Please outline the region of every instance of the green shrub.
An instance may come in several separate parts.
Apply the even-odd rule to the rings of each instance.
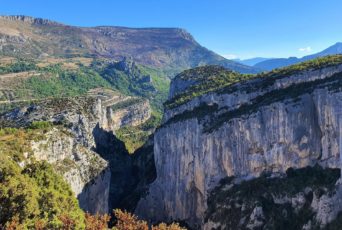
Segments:
[[[159,125],[161,121],[161,117],[157,115],[159,114],[154,113],[149,120],[148,120],[144,123],[136,127],[128,126],[123,127],[116,131],[115,133],[118,139],[124,142],[126,148],[129,153],[133,153],[139,148],[143,146],[149,138],[149,137],[153,132],[155,128]]]
[[[0,74],[12,73],[16,73],[21,72],[35,70],[37,69],[37,67],[32,61],[28,61],[20,60],[16,62],[9,65],[4,66],[0,66]]]
[[[64,180],[54,172],[51,166],[45,162],[37,162],[29,164],[22,169],[17,163],[1,153],[0,158],[0,201],[1,205],[0,216],[0,224],[4,226],[16,218],[18,218],[19,224],[24,227],[29,229],[33,229],[37,221],[45,222],[48,229],[60,229],[63,224],[59,216],[66,215],[74,221],[77,229],[84,229],[84,214],[78,206],[78,202],[71,190]]]
[[[54,125],[51,122],[47,121],[33,121],[30,126],[29,128],[34,129],[48,129],[52,127]]]
[[[47,67],[40,70],[42,75],[29,78],[25,81],[21,87],[25,89],[24,93],[25,92],[32,92],[32,96],[35,98],[58,97],[72,97],[81,95],[87,93],[91,89],[99,87],[110,88],[110,84],[95,72],[90,69],[85,68],[81,68],[78,70],[64,70],[57,65],[51,67]],[[19,96],[25,97],[28,95],[20,95]]]

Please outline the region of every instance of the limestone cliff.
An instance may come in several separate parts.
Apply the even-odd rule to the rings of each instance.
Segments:
[[[342,64],[336,64],[315,68],[306,68],[302,70],[292,71],[284,70],[282,75],[265,74],[249,80],[229,85],[193,98],[175,106],[170,106],[166,109],[163,120],[163,125],[156,131],[154,141],[154,149],[157,178],[150,187],[148,195],[139,202],[136,213],[141,216],[158,221],[163,220],[183,220],[193,227],[210,229],[214,226],[219,227],[219,224],[205,225],[205,214],[208,208],[208,198],[210,193],[219,183],[222,178],[234,176],[243,180],[258,177],[264,172],[284,174],[289,168],[301,168],[318,164],[325,168],[340,168],[339,138],[340,134],[339,121],[342,103]],[[172,83],[171,90],[172,95],[182,94],[178,90],[188,89],[189,86],[184,78],[180,80],[176,78]],[[328,210],[325,215],[337,216],[336,205],[333,213]],[[325,223],[316,212],[315,221]],[[192,77],[190,81],[196,82]],[[174,85],[180,83],[184,85]]]
[[[38,160],[45,160],[52,164],[57,172],[62,175],[69,184],[70,184],[71,188],[79,200],[81,208],[92,213],[106,213],[109,211],[108,206],[109,190],[111,173],[108,167],[108,163],[97,154],[76,141],[72,133],[71,133],[66,129],[60,127],[54,128],[46,134],[44,139],[38,141],[32,140],[31,143],[34,157]]]
[[[103,127],[107,127],[107,129],[112,130],[116,130],[124,126],[137,126],[147,121],[151,116],[151,111],[148,100],[140,98],[135,98],[127,97],[112,105],[107,107],[106,115],[107,117],[107,124],[103,124]]]
[[[92,91],[86,97],[72,98],[50,99],[34,101],[27,105],[18,105],[18,108],[10,111],[1,115],[0,119],[2,126],[19,127],[26,127],[37,121],[45,121],[53,124],[53,128],[45,134],[43,140],[32,140],[31,145],[33,156],[38,160],[45,160],[52,164],[59,174],[64,176],[65,180],[69,183],[73,191],[79,200],[81,208],[92,213],[108,213],[111,206],[110,193],[113,178],[112,173],[113,169],[108,166],[115,164],[104,156],[106,152],[103,151],[103,147],[110,149],[109,154],[118,156],[125,155],[116,146],[103,136],[114,135],[115,130],[125,125],[138,125],[150,118],[150,107],[148,101],[144,100],[135,100],[129,104],[123,103],[133,98],[124,96],[109,90],[96,89]],[[113,107],[118,104],[122,105],[116,109],[113,113]],[[121,164],[130,163],[131,158]]]

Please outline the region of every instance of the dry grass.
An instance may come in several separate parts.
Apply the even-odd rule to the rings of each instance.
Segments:
[[[37,29],[32,27],[30,23],[24,23],[16,21],[7,20],[2,18],[1,20],[0,18],[0,33],[10,36],[14,36],[26,38],[29,37],[33,40],[40,41],[48,41],[48,39],[41,36],[37,30]]]
[[[15,139],[16,137],[12,134],[8,134],[10,135],[0,136],[0,141],[11,141]]]
[[[12,57],[0,57],[0,66],[3,66],[8,65],[14,62],[16,62],[17,59]]]
[[[17,86],[21,84],[23,80],[27,79],[28,78],[41,75],[41,73],[37,73],[36,71],[25,71],[27,72],[13,73],[12,73],[0,75],[0,90],[15,90]]]
[[[61,64],[63,69],[70,70],[75,70],[79,68],[80,67],[76,64],[80,63],[84,65],[85,66],[90,66],[93,60],[92,58],[84,58],[80,57],[74,58],[56,58],[51,57],[40,60],[40,62],[36,65],[39,67],[46,67],[50,65],[59,64]]]
[[[73,62],[77,62],[81,63],[86,66],[90,66],[90,64],[91,64],[93,60],[92,58],[78,57],[76,58],[72,58],[71,60],[75,61]]]
[[[26,78],[34,76],[40,75],[40,73],[38,73],[35,71],[24,71],[26,72],[12,73],[0,75],[0,81],[3,80],[11,79],[15,78],[16,81],[19,78]]]
[[[18,36],[16,37],[20,36],[20,31],[14,28],[4,27],[0,26],[0,34],[2,34],[10,36]]]
[[[79,68],[79,66],[75,63],[71,62],[67,62],[62,64],[62,69],[69,70],[75,70]]]

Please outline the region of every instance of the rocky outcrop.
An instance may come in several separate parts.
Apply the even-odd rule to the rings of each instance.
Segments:
[[[121,127],[129,125],[133,126],[137,126],[147,121],[151,116],[151,108],[150,108],[148,100],[138,100],[140,101],[131,102],[131,104],[125,106],[124,108],[120,109],[110,110],[110,118],[112,125],[112,129],[115,130]]]
[[[100,127],[105,130],[110,131],[115,131],[120,128],[124,126],[137,126],[147,121],[151,116],[151,108],[148,100],[141,98],[125,96],[108,91],[104,93],[97,90],[90,91],[90,95],[97,97],[98,102],[94,108],[94,112],[98,117]]]
[[[339,133],[339,117],[341,113],[342,99],[342,64],[318,69],[311,69],[288,74],[280,77],[272,77],[258,78],[232,85],[213,92],[194,98],[188,102],[177,107],[166,110],[163,120],[163,125],[155,133],[154,148],[157,178],[151,186],[148,195],[139,202],[136,213],[143,217],[156,220],[183,220],[196,228],[204,228],[204,215],[207,208],[208,194],[218,183],[224,177],[233,176],[243,179],[258,177],[262,172],[283,173],[290,168],[300,168],[316,164],[330,168],[340,168]],[[182,88],[174,85],[173,89]],[[255,216],[259,213],[256,209]]]
[[[73,191],[78,198],[81,208],[92,213],[108,213],[111,207],[111,199],[114,179],[126,182],[123,178],[117,178],[119,174],[124,174],[125,170],[118,168],[118,164],[132,166],[132,160],[128,153],[123,151],[122,146],[125,146],[116,140],[114,134],[115,130],[125,125],[137,125],[148,119],[151,113],[148,101],[135,99],[134,103],[129,104],[123,103],[132,98],[124,96],[108,90],[97,89],[90,92],[88,96],[75,98],[50,99],[33,102],[29,105],[21,105],[17,108],[2,115],[0,124],[13,127],[26,127],[37,121],[44,121],[53,124],[52,128],[45,134],[43,139],[30,141],[33,155],[37,160],[45,160],[52,164],[57,172],[61,174],[70,185]],[[113,105],[121,104],[113,113]],[[119,173],[113,176],[112,172],[116,169]],[[132,170],[128,166],[126,170]]]
[[[135,75],[138,70],[136,65],[133,59],[132,58],[124,57],[123,60],[122,60],[117,63],[116,64],[117,69],[124,72],[129,75]]]
[[[179,74],[172,80],[172,84],[170,86],[169,96],[169,100],[171,100],[176,97],[180,95],[188,90],[193,86],[202,84],[209,79],[221,73],[224,71],[228,72],[228,70],[221,66],[217,66],[213,65],[215,66],[201,66],[194,69],[192,69],[186,70]]]
[[[41,25],[53,25],[57,26],[60,25],[64,25],[51,20],[39,18],[29,17],[31,16],[17,15],[11,15],[9,16],[0,16],[0,20],[14,21],[21,21],[27,23]]]
[[[53,165],[56,171],[64,177],[79,200],[81,208],[91,213],[106,213],[109,211],[108,206],[110,179],[111,175],[108,166],[108,162],[101,158],[98,154],[83,146],[75,140],[74,135],[64,128],[53,128],[52,130],[45,134],[45,139],[37,141],[32,140],[31,143],[32,152],[36,160],[45,160]]]
[[[290,169],[284,174],[279,174],[275,176],[271,174],[265,174],[259,177],[245,181],[237,178],[226,178],[220,181],[219,185],[210,192],[208,200],[208,208],[205,215],[205,222],[204,229],[211,229],[215,226],[219,226],[223,229],[324,229],[326,224],[336,219],[340,210],[341,200],[341,188],[340,184],[335,185],[340,176],[340,169],[323,169],[317,165],[313,167],[307,167],[299,169]]]
[[[179,93],[183,92],[189,88],[189,87],[194,85],[195,83],[196,85],[196,81],[191,79],[192,80],[187,79],[185,80],[181,78],[176,78],[173,80],[173,84],[170,85],[169,99],[171,99],[178,95]]]

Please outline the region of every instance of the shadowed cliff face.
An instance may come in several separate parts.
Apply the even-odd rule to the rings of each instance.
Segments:
[[[118,103],[125,102],[129,97],[114,95],[107,92],[107,97],[101,93],[99,98],[94,92],[91,96],[76,98],[51,99],[32,102],[32,105],[21,106],[0,115],[0,121],[1,127],[28,127],[36,121],[51,125],[51,130],[45,133],[41,140],[31,140],[31,149],[36,160],[45,160],[52,164],[58,173],[62,175],[68,183],[79,200],[81,208],[92,213],[111,213],[113,208],[120,208],[133,210],[142,192],[141,188],[146,186],[149,177],[155,175],[153,151],[147,151],[143,158],[129,155],[123,143],[115,137],[114,130],[126,125],[136,125],[144,122],[149,118],[151,113],[148,101],[144,100],[124,106],[123,105],[112,107]],[[132,200],[126,198],[132,196]]]
[[[107,131],[101,128],[97,125],[93,131],[93,135],[95,140],[95,146],[94,151],[96,152],[109,163],[109,169],[111,176],[110,181],[108,201],[109,212],[112,213],[111,210],[118,208],[132,212],[134,211],[140,199],[145,195],[148,190],[148,186],[155,180],[156,174],[153,150],[153,138],[143,146],[134,152],[134,154],[129,154],[123,142],[116,138],[112,131]]]
[[[288,168],[301,168],[318,164],[325,168],[340,168],[339,137],[339,127],[338,118],[342,104],[342,65],[336,65],[318,69],[310,69],[297,72],[278,77],[262,77],[231,85],[225,88],[198,96],[176,107],[166,109],[163,120],[164,124],[156,131],[154,141],[154,150],[157,174],[157,178],[151,185],[147,196],[140,201],[136,210],[136,214],[155,220],[183,220],[197,229],[213,226],[225,228],[223,225],[205,225],[204,215],[208,207],[207,202],[210,191],[215,187],[222,178],[234,176],[240,180],[248,179],[259,176],[265,171],[275,175],[282,175]],[[331,209],[324,211],[326,215],[336,216],[340,208],[327,198],[325,202],[332,204]],[[323,225],[328,221],[319,217],[318,210],[315,221]],[[174,90],[183,88],[175,85]]]
[[[95,146],[94,151],[96,152],[104,159],[109,163],[109,168],[113,176],[111,177],[109,193],[109,210],[111,210],[118,207],[121,200],[128,192],[130,187],[134,184],[134,179],[131,174],[132,168],[132,162],[131,157],[126,150],[124,143],[117,139],[114,135],[112,131],[107,131],[101,128],[97,125],[93,131],[93,134],[95,142]]]
[[[257,72],[253,68],[228,60],[211,51],[199,45],[189,33],[182,29],[174,28],[143,28],[139,29],[135,28],[115,27],[95,27],[89,28],[68,26],[47,20],[21,16],[5,16],[0,18],[0,55],[9,56],[15,56],[19,55],[30,58],[49,57],[49,56],[62,57],[85,56],[112,58],[120,61],[123,57],[133,57],[137,63],[168,70],[172,72],[182,70],[204,64],[219,64],[240,72]]]
[[[108,199],[110,198],[110,184],[111,172],[108,167],[90,181],[84,185],[81,192],[77,196],[79,203],[81,209],[88,212],[93,214],[100,213],[105,214],[110,212]]]
[[[109,197],[109,211],[118,208],[124,209],[130,211],[134,211],[137,203],[146,190],[146,187],[156,178],[155,171],[152,144],[148,143],[133,154],[134,155],[128,153],[123,142],[116,138],[112,131],[107,131],[101,128],[97,125],[93,131],[93,134],[95,142],[95,146],[94,151],[96,152],[109,163],[109,167],[111,174]]]

